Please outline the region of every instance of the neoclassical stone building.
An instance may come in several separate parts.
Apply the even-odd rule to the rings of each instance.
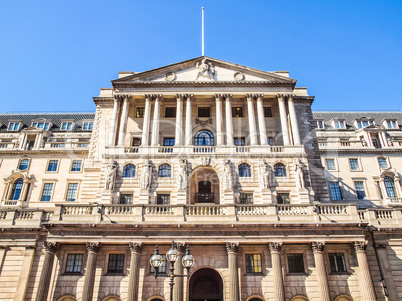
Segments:
[[[169,300],[169,264],[165,256],[173,240],[182,257],[188,244],[195,259],[189,278],[175,277],[173,300],[278,301],[370,301],[400,300],[402,296],[401,186],[400,182],[402,139],[400,127],[402,113],[311,112],[313,97],[284,71],[266,72],[207,57],[198,58],[143,72],[120,72],[118,79],[112,80],[112,88],[102,88],[98,97],[94,97],[96,113],[46,114],[0,114],[0,171],[3,181],[0,186],[1,201],[0,218],[0,300],[128,300],[132,301]],[[158,272],[162,277],[155,278],[149,261],[156,244],[164,260]],[[185,273],[178,260],[175,265],[175,274]]]

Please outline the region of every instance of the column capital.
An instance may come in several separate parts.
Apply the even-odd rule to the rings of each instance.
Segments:
[[[184,95],[182,94],[176,94],[176,98],[178,102],[180,101],[184,101],[183,100]]]
[[[186,244],[183,242],[178,242],[177,244],[176,242],[176,247],[177,251],[181,254],[185,254],[186,248]]]
[[[282,102],[283,100],[284,102],[284,99],[286,95],[287,94],[277,94],[277,97],[278,101]]]
[[[222,94],[215,94],[214,96],[216,101],[222,101],[222,96],[223,98]]]
[[[58,247],[58,243],[54,242],[50,242],[46,241],[44,243],[44,249],[45,253],[54,253],[52,254],[56,253]]]
[[[354,248],[356,252],[365,252],[367,247],[368,242],[366,241],[358,241],[354,242]]]
[[[141,253],[143,247],[143,243],[130,242],[129,245],[129,246],[131,253]]]
[[[114,98],[116,102],[118,102],[122,101],[123,98],[121,94],[116,94],[112,96],[114,97],[112,98]]]
[[[312,248],[314,253],[317,252],[322,252],[324,251],[325,243],[326,242],[321,242],[315,241],[317,242],[312,242],[311,245]]]
[[[115,94],[114,97],[117,101],[123,101],[121,100],[129,101],[131,98],[132,97],[131,94]]]
[[[87,241],[86,246],[88,253],[98,253],[100,249],[101,245],[99,242],[88,242]]]
[[[255,95],[253,94],[246,94],[245,96],[248,102],[249,101],[253,101],[255,97]]]
[[[184,95],[187,100],[191,100],[194,96],[194,94],[186,94]]]
[[[288,94],[286,95],[289,102],[293,102],[293,97],[296,96],[292,94]]]
[[[223,94],[223,98],[224,97],[226,101],[231,101],[231,99],[233,95],[234,94]]]
[[[256,97],[257,101],[262,101],[264,97],[264,94],[262,93],[260,94],[255,94],[255,99]]]
[[[232,253],[237,254],[239,246],[239,243],[229,242],[227,242],[226,245],[226,249],[228,254]]]
[[[155,101],[160,101],[162,99],[163,95],[161,94],[153,94],[152,96]]]
[[[271,253],[279,253],[281,250],[282,246],[282,242],[269,242],[269,248]]]
[[[146,101],[151,102],[152,102],[153,98],[153,95],[151,94],[144,94],[144,97]]]

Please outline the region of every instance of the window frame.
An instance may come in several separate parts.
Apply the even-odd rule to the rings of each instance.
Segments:
[[[244,146],[246,145],[246,141],[244,136],[242,137],[234,137],[234,145],[237,146]],[[240,145],[239,143],[240,141]]]
[[[262,254],[260,253],[245,253],[244,255],[245,263],[245,267],[246,275],[261,275],[263,274],[262,269],[263,271]],[[250,267],[248,264],[249,260],[246,258],[250,256],[254,257],[252,259],[253,265]],[[259,256],[259,260],[255,261],[254,258],[255,255]],[[255,262],[259,262],[259,266],[258,265],[254,265]],[[256,267],[257,269],[259,268],[260,270],[261,271],[256,271]],[[248,270],[249,267],[250,269],[251,267],[252,271]]]
[[[328,251],[327,253],[328,263],[329,263],[328,267],[331,275],[340,275],[349,274],[348,271],[348,269],[347,260],[344,252],[332,252]],[[331,255],[342,255],[343,257],[343,261],[342,259],[344,271],[334,271],[331,262]],[[338,267],[338,265],[335,266]]]
[[[325,169],[328,171],[338,171],[338,166],[336,158],[324,158],[325,165]],[[328,163],[327,161],[329,160],[333,160],[334,164],[334,169],[329,169],[328,167]]]
[[[66,275],[83,275],[84,262],[85,258],[85,253],[81,252],[74,252],[68,253],[70,252],[66,251],[66,255],[65,259],[64,270],[63,274]],[[70,255],[82,255],[82,258],[80,272],[73,272],[67,271],[68,257]]]
[[[77,180],[67,180],[66,188],[65,191],[64,202],[70,203],[74,203],[78,201],[79,197],[80,185],[81,181]],[[67,199],[68,195],[69,188],[70,184],[77,184],[77,187],[75,195],[75,199],[72,201],[71,201]]]
[[[17,169],[17,170],[21,171],[25,171],[29,170],[31,161],[31,159],[26,157],[21,158],[18,162]],[[21,163],[25,160],[29,161],[28,162],[26,166],[28,166],[25,169],[21,169]]]
[[[347,129],[346,123],[345,120],[341,119],[336,119],[338,120],[332,120],[332,124],[334,129],[340,130]]]
[[[342,201],[343,199],[342,189],[340,183],[340,181],[328,181],[329,189],[331,196],[331,200],[334,201]],[[331,184],[334,184],[337,183],[337,187],[339,190],[339,194],[340,198],[338,199],[337,197],[335,200],[334,195],[332,192],[332,190],[333,192]]]
[[[209,106],[198,106],[197,109],[197,117],[200,118],[210,118],[211,116],[211,107]],[[208,114],[201,114],[202,115],[209,115],[207,116],[200,116],[200,111],[201,113],[202,111],[206,111],[204,113],[207,111],[208,111]]]
[[[21,122],[19,121],[11,121],[9,123],[8,122],[7,131],[11,131],[15,132],[20,130],[21,126]],[[11,128],[11,124],[13,125]]]
[[[240,192],[239,195],[239,205],[250,205],[254,204],[254,196],[252,192]],[[251,197],[251,203],[247,202],[242,202],[242,200],[250,201],[250,195]],[[242,197],[243,195],[243,199]]]
[[[399,129],[399,125],[397,120],[395,119],[385,119],[384,122],[386,128],[389,129]],[[392,124],[391,128],[390,125],[390,124]]]
[[[290,192],[277,192],[276,197],[278,206],[279,205],[286,205],[291,204]],[[279,203],[279,198],[277,197],[282,196],[284,195],[288,195],[287,196],[289,202],[287,203],[285,202]],[[282,198],[283,200],[283,197]]]
[[[163,146],[175,146],[175,137],[163,137]],[[166,144],[167,141],[172,142],[174,143],[172,144]]]
[[[170,106],[166,106],[164,111],[165,114],[164,115],[165,118],[176,118],[176,115],[177,111],[176,107]],[[167,115],[171,115],[172,116],[169,116]],[[169,114],[168,113],[169,110]]]
[[[66,121],[62,121],[60,125],[60,130],[63,131],[73,131],[75,127],[75,122],[71,120],[64,120]],[[71,128],[69,128],[69,124],[71,123]],[[66,128],[63,129],[63,128],[66,123]]]
[[[306,269],[308,268],[306,262],[306,256],[305,252],[301,252],[290,250],[289,251],[285,253],[287,275],[305,275],[307,274]],[[291,255],[300,255],[302,256],[303,270],[303,271],[298,272],[294,272],[290,270],[289,257]]]
[[[122,177],[123,181],[125,179],[136,178],[137,168],[135,167],[137,166],[132,163],[128,163],[124,165],[123,170]],[[128,167],[130,166],[134,167],[129,170]],[[134,174],[131,176],[132,172]],[[129,172],[130,170],[130,174]]]
[[[366,194],[367,188],[366,190],[365,180],[363,179],[352,179],[353,181],[354,188],[357,200],[364,200],[368,199],[367,192]],[[362,184],[363,191],[362,192],[364,193],[364,197],[362,198],[360,198],[359,192],[358,192],[356,184],[357,182],[361,182]]]
[[[127,254],[124,252],[107,252],[106,272],[106,275],[125,275],[126,267]],[[122,255],[123,257],[123,262],[121,270],[110,270],[110,264],[111,260],[110,259],[111,255]],[[117,264],[117,259],[116,262]]]
[[[325,129],[325,124],[324,120],[316,120],[316,129]],[[320,122],[321,124],[323,126],[320,126]]]
[[[360,160],[360,158],[356,157],[351,157],[353,158],[348,158],[348,162],[349,166],[351,172],[357,172],[362,171],[362,166]],[[356,160],[357,164],[357,168],[355,169],[353,169],[351,162],[351,160]]]
[[[273,114],[272,106],[264,106],[263,108],[264,118],[270,118],[274,117]],[[266,112],[267,113],[268,110],[271,113],[269,114],[267,115],[270,115],[271,116],[267,116]]]
[[[155,201],[156,206],[157,205],[170,205],[171,203],[171,194],[169,193],[157,193]],[[165,203],[165,201],[164,197],[167,197],[167,195],[169,199],[169,203]],[[163,201],[163,203],[161,204],[158,203],[159,199],[162,199]]]
[[[390,168],[391,166],[389,161],[389,157],[379,156],[377,158],[377,163],[379,167],[379,168],[386,169]],[[386,167],[382,167],[379,161],[379,159],[384,159],[384,160],[387,165]]]
[[[44,180],[42,184],[40,197],[39,201],[42,202],[52,202],[53,200],[54,193],[55,189],[55,187],[57,180],[51,180],[53,181],[45,180]],[[52,189],[50,193],[50,197],[48,201],[43,201],[44,191],[46,184],[52,184]]]
[[[51,128],[51,124],[52,125],[50,121],[44,120],[35,120],[37,121],[32,121],[31,126],[36,128],[38,129],[42,129],[47,131]],[[43,124],[43,127],[39,127],[39,124]]]
[[[172,176],[172,166],[168,163],[164,162],[158,166],[158,177],[165,178],[171,178]]]
[[[132,205],[134,201],[134,194],[133,192],[127,193],[122,191],[119,198],[119,204],[122,205]],[[129,199],[131,199],[131,204],[130,202],[122,203],[122,199],[124,195],[124,197],[130,196]]]
[[[238,172],[239,178],[251,178],[252,176],[252,169],[250,164],[246,162],[243,162],[238,165]]]
[[[144,118],[145,111],[145,107],[136,107],[135,114],[135,118]]]
[[[50,160],[49,158],[46,166],[46,170],[45,173],[58,173],[60,164],[61,163],[61,159],[57,159],[51,158]],[[49,171],[50,163],[53,161],[57,161],[57,163],[56,170]]]
[[[244,111],[242,106],[232,106],[232,118],[244,118]],[[237,113],[238,111],[238,115]]]
[[[274,164],[274,177],[277,178],[286,178],[288,174],[287,168],[286,164],[281,162],[278,162]],[[279,169],[277,166],[278,166],[281,165],[284,167]],[[279,172],[279,170],[282,170],[282,172]],[[278,169],[278,174],[277,172]]]
[[[83,159],[72,159],[70,165],[70,173],[81,173],[83,170]],[[76,161],[80,161],[80,170],[78,171],[74,171],[73,169],[74,165],[74,161],[75,163]]]
[[[83,121],[82,128],[82,130],[84,130],[92,131],[93,129],[94,122],[92,121]],[[85,125],[88,124],[88,128],[86,129],[85,129]]]

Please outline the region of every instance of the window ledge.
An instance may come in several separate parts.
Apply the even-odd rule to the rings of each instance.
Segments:
[[[262,272],[248,272],[250,273],[245,273],[244,276],[264,276],[266,275]]]
[[[60,276],[84,276],[82,272],[65,272]]]
[[[339,275],[351,275],[351,273],[347,272],[331,272],[330,275],[336,275],[334,276]]]
[[[108,272],[103,276],[126,276],[126,274],[122,273],[114,273]]]

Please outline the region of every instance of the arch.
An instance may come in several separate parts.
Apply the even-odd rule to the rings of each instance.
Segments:
[[[27,158],[23,158],[19,160],[18,168],[19,170],[24,171],[28,169],[30,160]]]
[[[121,301],[121,298],[115,295],[112,295],[108,296],[101,300],[104,301]]]
[[[158,172],[158,176],[161,177],[171,177],[171,166],[169,164],[165,163],[159,166]]]
[[[191,276],[189,283],[189,300],[216,300],[223,301],[223,281],[221,276],[216,270],[209,268],[200,268],[194,272]]]
[[[395,198],[397,197],[394,180],[391,178],[387,176],[385,177],[384,178],[384,182],[386,190],[387,196],[390,198]]]
[[[149,301],[165,301],[165,299],[163,297],[159,296],[153,296],[148,299],[146,300]]]
[[[190,178],[190,193],[189,204],[204,203],[219,204],[220,200],[220,196],[219,177],[215,170],[209,167],[197,167],[193,172]],[[200,191],[200,186],[201,188],[202,191]]]
[[[245,300],[248,301],[262,301],[266,300],[262,297],[258,295],[253,295],[249,297]]]
[[[123,173],[123,178],[130,178],[135,177],[136,168],[135,165],[131,164],[128,164],[124,166]]]
[[[58,299],[58,301],[77,301],[76,297],[75,297],[71,295],[68,295],[64,296]]]
[[[12,189],[10,196],[12,200],[19,200],[22,191],[23,185],[24,180],[22,178],[18,178],[20,179],[15,180],[13,184]]]
[[[341,296],[337,296],[334,301],[353,301],[353,298],[347,295],[339,295]]]
[[[276,163],[274,166],[274,171],[275,177],[285,177],[287,176],[286,167],[283,163]]]
[[[309,300],[306,296],[300,295],[298,295],[294,297],[289,301],[307,301]]]
[[[204,129],[197,132],[194,137],[194,145],[199,146],[213,146],[214,144],[214,136],[212,132],[208,130]]]
[[[251,177],[251,166],[247,163],[241,163],[240,165],[239,163],[238,169],[239,177]]]

